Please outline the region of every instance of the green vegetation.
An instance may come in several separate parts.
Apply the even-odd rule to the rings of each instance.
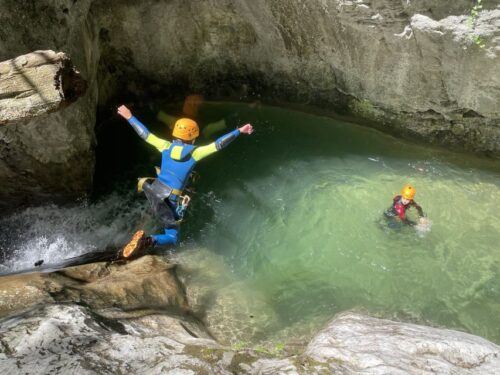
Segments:
[[[250,343],[242,341],[239,341],[231,346],[231,349],[235,351],[247,350],[251,350],[257,353],[267,356],[280,356],[284,354],[285,344],[281,342],[275,343],[277,344],[272,343],[269,345],[258,345],[252,347]]]
[[[467,20],[467,25],[469,29],[469,39],[475,44],[481,48],[485,48],[485,41],[480,35],[476,34],[475,29],[478,16],[479,12],[483,9],[482,0],[476,0],[477,2],[473,7]]]

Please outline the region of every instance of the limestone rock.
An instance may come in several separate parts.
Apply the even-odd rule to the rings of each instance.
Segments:
[[[331,371],[337,371],[341,373],[400,374],[436,374],[497,374],[500,367],[500,347],[479,337],[456,331],[390,321],[353,313],[343,313],[332,320],[325,329],[315,336],[309,344],[305,354],[316,361],[330,364]]]
[[[29,373],[46,374],[66,374],[70,373],[87,374],[145,373],[154,374],[169,374],[178,373],[189,374],[210,373],[215,366],[200,355],[195,357],[189,353],[204,349],[206,353],[217,352],[219,345],[211,339],[197,337],[196,333],[199,329],[188,323],[165,315],[151,315],[147,317],[127,320],[112,320],[100,317],[83,307],[72,305],[52,305],[28,313],[20,317],[2,321],[0,331],[0,369],[5,374]],[[229,373],[221,370],[222,375]]]
[[[65,374],[69,373],[88,374],[114,374],[118,373],[149,374],[187,374],[191,375],[204,374],[293,374],[296,368],[292,361],[288,359],[259,358],[255,353],[241,351],[237,352],[221,346],[207,335],[202,326],[188,319],[169,316],[159,313],[137,318],[123,319],[109,319],[96,314],[83,306],[69,305],[52,305],[30,311],[20,316],[0,321],[0,371],[5,374],[29,373],[46,374]]]
[[[0,192],[0,209],[4,211],[21,205],[53,201],[63,201],[83,196],[88,192],[91,186],[94,167],[95,125],[97,94],[97,64],[99,57],[95,27],[88,15],[90,1],[82,0],[71,3],[64,0],[32,2],[20,2],[12,0],[4,0],[0,6],[0,21],[2,25],[0,33],[0,60],[2,61],[34,51],[50,49],[64,52],[78,69],[88,84],[86,92],[76,103],[52,113],[17,122],[8,126],[0,126],[0,178],[2,185]]]
[[[187,302],[182,288],[177,279],[174,266],[163,259],[155,256],[145,256],[137,260],[125,263],[97,263],[68,268],[58,272],[8,276],[1,278],[0,293],[2,300],[0,304],[0,316],[12,314],[43,303],[57,302],[74,302],[83,303],[97,311],[104,310],[100,314],[112,316],[128,316],[127,311],[136,311],[140,310],[153,311],[168,311],[172,313],[183,314],[188,312]]]
[[[45,51],[37,51],[0,63],[0,125],[25,119],[30,119],[45,113],[53,112],[77,100],[86,91],[86,82],[81,77],[78,71],[72,66],[71,61],[63,52]]]
[[[4,316],[25,310],[37,304],[52,302],[53,300],[49,292],[51,290],[59,290],[59,285],[49,284],[45,284],[43,278],[39,273],[35,275],[19,275],[1,278],[0,287],[0,317]]]
[[[356,117],[364,123],[392,133],[440,144],[500,155],[500,56],[499,52],[500,7],[496,1],[486,1],[473,26],[467,26],[472,5],[470,1],[443,2],[437,0],[415,1],[385,0],[375,2],[341,0],[296,2],[268,0],[233,0],[228,2],[213,0],[186,4],[182,2],[98,3],[95,11],[103,16],[101,22],[105,37],[102,41],[102,59],[114,68],[105,73],[106,81],[125,82],[135,76],[142,76],[167,86],[187,81],[190,89],[222,96],[251,97],[255,94],[272,101],[292,101],[334,110]],[[141,22],[144,17],[156,26],[154,34]],[[484,49],[473,42],[476,35],[484,41]],[[453,132],[455,123],[463,125],[464,132]],[[184,16],[193,21],[186,27],[183,22]]]
[[[250,374],[255,375],[294,374],[325,374],[329,373],[350,374],[364,372],[372,374],[430,374],[436,373],[459,374],[496,374],[499,367],[499,347],[478,337],[458,332],[383,320],[352,313],[344,313],[336,318],[311,341],[305,353],[295,356],[276,358],[272,356],[247,350],[233,350],[222,346],[209,337],[202,326],[187,317],[178,317],[157,313],[145,316],[125,319],[109,319],[81,306],[67,304],[46,306],[0,321],[0,372],[7,374],[27,373],[48,374],[64,374],[68,373],[89,374],[141,373],[150,374]]]
[[[378,373],[405,374],[410,373],[495,374],[500,366],[500,347],[479,337],[460,332],[384,320],[350,312],[338,315],[310,341],[305,350],[292,355],[282,352],[280,356],[265,350],[228,348],[215,341],[205,326],[186,309],[184,296],[179,288],[174,270],[171,264],[158,257],[148,256],[122,265],[100,263],[70,268],[54,273],[10,276],[0,279],[1,315],[7,312],[11,315],[0,320],[0,371],[6,374],[29,373],[45,374],[88,373],[112,374],[124,372],[154,374],[273,374]],[[256,328],[245,318],[238,321],[241,311],[235,303],[222,297],[224,310],[235,309],[235,314],[215,308],[217,315],[206,322],[214,328],[214,319],[220,326],[215,326],[217,334],[236,335]],[[222,341],[231,342],[231,337],[221,337]],[[228,317],[228,328],[224,327],[224,317]]]

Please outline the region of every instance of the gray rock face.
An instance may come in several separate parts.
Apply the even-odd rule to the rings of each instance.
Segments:
[[[0,4],[0,21],[2,25],[0,33],[0,60],[7,60],[39,49],[51,49],[67,53],[88,84],[88,89],[85,95],[72,105],[60,111],[0,128],[0,178],[2,185],[0,192],[0,209],[9,208],[28,203],[42,202],[48,200],[75,198],[84,194],[91,188],[94,165],[94,147],[95,141],[94,130],[97,96],[96,74],[99,55],[95,27],[88,15],[90,1],[73,2],[64,0],[32,2],[20,2],[12,0],[3,0]]]
[[[455,331],[395,322],[351,313],[344,313],[332,320],[325,329],[315,336],[308,346],[305,354],[319,362],[329,362],[331,370],[349,373],[394,374],[473,374],[497,374],[500,367],[500,347],[479,337]]]
[[[27,373],[32,374],[114,374],[121,373],[144,374],[184,374],[188,375],[209,374],[255,374],[298,373],[295,365],[288,359],[262,359],[253,353],[244,351],[237,352],[223,347],[207,336],[202,327],[189,320],[158,314],[128,319],[108,319],[98,315],[83,307],[72,305],[53,305],[31,311],[19,317],[2,320],[0,328],[0,370],[5,374]]]
[[[275,100],[283,99],[327,107],[364,119],[370,124],[384,130],[437,143],[455,145],[460,147],[499,155],[500,149],[500,37],[500,6],[494,1],[485,3],[485,10],[479,14],[473,29],[466,24],[472,4],[468,1],[457,1],[452,4],[439,1],[362,0],[298,1],[241,0],[223,1],[212,0],[187,4],[179,0],[166,3],[147,1],[139,3],[96,4],[96,13],[104,15],[101,22],[105,37],[102,43],[102,58],[108,61],[116,72],[105,77],[132,77],[139,72],[152,80],[173,86],[180,81],[185,81],[191,89],[240,96],[260,95]],[[480,36],[486,46],[482,49],[471,40],[474,35]],[[133,64],[125,68],[123,61]]]
[[[154,82],[165,91],[181,94],[195,92],[238,98],[261,97],[275,101],[294,101],[337,111],[388,132],[500,156],[500,6],[496,0],[484,1],[484,7],[471,28],[467,21],[472,5],[472,1],[408,0],[338,0],[278,1],[274,0],[142,1],[43,0],[24,3],[12,0],[4,0],[1,4],[0,59],[6,59],[41,48],[50,48],[68,53],[89,84],[89,90],[82,100],[61,112],[17,126],[0,129],[0,176],[4,182],[0,200],[13,205],[48,197],[71,197],[88,190],[92,178],[95,112],[97,103],[106,104],[119,92],[129,91],[145,97],[155,92],[151,86],[144,87],[144,82]],[[482,48],[473,41],[475,37],[481,40]]]
[[[151,374],[191,374],[208,373],[217,366],[200,357],[190,354],[189,347],[194,352],[193,347],[209,351],[220,348],[216,342],[210,339],[197,337],[199,328],[181,320],[162,315],[155,315],[127,320],[109,320],[97,317],[85,308],[77,306],[52,305],[29,313],[21,317],[2,321],[0,332],[1,349],[0,354],[0,367],[4,374],[28,373],[33,374],[67,374],[71,373],[86,374],[146,373]]]
[[[500,367],[500,347],[479,337],[455,331],[389,321],[349,312],[338,315],[306,345],[290,350],[243,349],[240,340],[246,340],[251,349],[256,343],[250,343],[266,325],[259,321],[255,322],[243,313],[251,305],[241,298],[243,307],[238,307],[234,296],[225,302],[227,292],[222,291],[211,301],[198,283],[205,279],[212,288],[214,275],[199,273],[187,285],[187,297],[193,304],[192,310],[187,307],[183,288],[178,281],[172,264],[159,257],[147,256],[124,264],[98,263],[68,268],[57,272],[28,274],[2,277],[0,284],[0,348],[0,371],[7,374],[28,373],[48,374],[87,373],[111,374],[125,372],[155,374],[163,373],[208,374],[282,374],[367,373],[394,374],[401,373],[494,374]],[[287,335],[287,342],[293,341],[294,333],[291,329]],[[200,268],[207,262],[219,262],[210,258],[200,263]],[[200,298],[205,301],[207,308],[203,309]],[[219,307],[216,301],[225,300]],[[212,331],[218,336],[215,342]],[[232,344],[232,348],[223,345]]]
[[[0,124],[10,123],[28,118],[32,118],[44,113],[54,112],[74,101],[85,92],[86,84],[79,74],[71,65],[70,59],[63,53],[47,50],[45,51],[37,51],[8,60],[0,63]]]
[[[359,373],[382,374],[498,374],[500,347],[478,337],[454,331],[445,330],[388,321],[351,313],[343,314],[335,319],[311,341],[305,353],[295,356],[280,358],[267,357],[248,350],[232,350],[219,344],[210,338],[200,325],[188,319],[158,313],[125,319],[108,319],[83,307],[71,305],[51,305],[30,311],[21,316],[0,320],[0,370],[5,374],[31,373],[44,374],[95,374],[137,373],[150,374],[322,374],[330,373],[349,374]]]

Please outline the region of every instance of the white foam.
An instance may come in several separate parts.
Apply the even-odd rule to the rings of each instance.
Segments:
[[[429,219],[426,218],[426,219],[419,222],[415,227],[416,231],[418,236],[422,238],[424,237],[431,231],[432,223]]]
[[[145,213],[147,209],[147,201],[140,199],[134,201],[130,195],[126,196],[116,194],[112,194],[95,203],[85,203],[64,207],[50,205],[26,209],[1,220],[0,225],[2,227],[1,242],[5,260],[2,269],[13,270],[32,267],[35,262],[41,259],[51,263],[77,256],[93,250],[122,245],[139,226],[152,225],[151,216]]]

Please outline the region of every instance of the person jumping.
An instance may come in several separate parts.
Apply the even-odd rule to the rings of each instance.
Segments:
[[[152,178],[140,179],[138,188],[144,192],[151,205],[154,213],[160,220],[164,228],[164,233],[148,236],[142,229],[136,232],[129,243],[123,248],[122,255],[125,259],[137,255],[154,246],[177,245],[179,237],[179,225],[190,198],[182,193],[197,162],[227,146],[241,134],[251,135],[254,129],[251,124],[246,124],[222,136],[209,145],[197,147],[194,143],[199,134],[199,127],[194,120],[187,118],[180,118],[175,122],[172,134],[173,138],[172,142],[160,138],[151,133],[131,112],[126,106],[122,105],[117,109],[118,114],[126,119],[140,137],[148,143],[155,147],[162,155],[161,167],[158,174],[158,178]]]

